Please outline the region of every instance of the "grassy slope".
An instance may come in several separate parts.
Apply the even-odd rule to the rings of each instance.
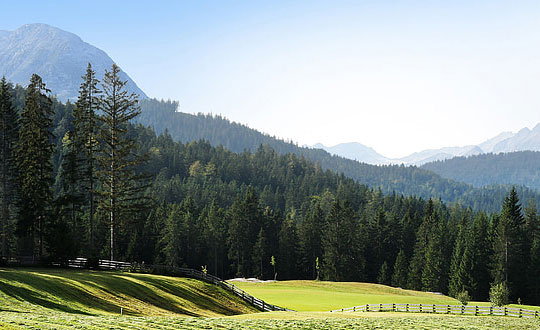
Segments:
[[[255,310],[243,303],[240,299],[213,285],[191,279],[142,274],[51,269],[0,269],[0,311],[31,312],[41,314],[57,311],[75,314],[100,315],[119,314],[121,307],[126,315],[154,316],[181,315],[190,316],[219,316],[255,312]]]
[[[422,292],[400,289],[382,285],[366,283],[313,281],[280,281],[282,282],[259,283],[234,282],[235,285],[249,293],[267,302],[299,311],[328,311],[336,309],[368,304],[387,303],[412,303],[435,304],[458,304],[458,300],[445,296]]]
[[[287,313],[283,312],[247,314],[228,317],[184,317],[188,315],[212,316],[236,314],[254,311],[226,292],[196,280],[151,275],[107,272],[52,270],[0,269],[0,329],[150,329],[351,329],[476,329],[480,330],[495,329],[540,329],[540,320],[505,317],[484,317],[445,315],[431,315],[415,313],[333,313],[313,312]],[[274,291],[285,291],[289,300],[291,295],[308,294],[308,297],[294,297],[297,303],[304,304],[315,296],[321,305],[327,304],[324,299],[331,297],[331,292],[335,291],[334,299],[352,306],[364,299],[410,299],[424,303],[435,300],[439,302],[447,297],[390,288],[371,284],[300,281],[274,283]],[[131,315],[117,315],[121,306]]]

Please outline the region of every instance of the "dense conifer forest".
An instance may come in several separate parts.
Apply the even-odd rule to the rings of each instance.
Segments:
[[[466,157],[456,157],[451,159],[429,163],[422,166],[422,168],[432,171],[446,178],[462,182],[468,183],[476,187],[482,187],[495,184],[513,184],[522,185],[536,190],[540,190],[540,152],[534,151],[521,151],[517,152],[493,154],[492,153]]]
[[[245,126],[228,120],[218,115],[199,114],[195,115],[179,112],[179,103],[172,101],[160,101],[153,99],[141,100],[141,115],[138,121],[144,125],[154,128],[157,134],[167,131],[175,141],[189,142],[204,139],[214,146],[221,146],[234,152],[240,152],[247,151],[256,152],[260,145],[268,145],[282,155],[291,153],[309,160],[320,165],[323,170],[328,169],[336,173],[340,173],[370,187],[380,188],[383,193],[390,194],[394,192],[408,196],[417,196],[426,199],[434,197],[448,203],[458,203],[476,210],[495,212],[500,210],[500,202],[511,189],[513,185],[488,184],[480,190],[473,187],[474,182],[468,181],[453,180],[452,176],[442,176],[434,172],[422,168],[396,165],[378,166],[362,163],[330,154],[324,150],[301,147],[291,142],[267,135]],[[520,196],[525,200],[534,199],[540,202],[540,194],[534,190],[520,185],[525,180],[519,180],[510,184],[517,184],[516,188]]]
[[[265,279],[314,279],[375,282],[411,289],[448,293],[453,296],[467,291],[473,299],[487,300],[491,284],[505,283],[509,287],[511,300],[540,305],[540,220],[535,203],[514,189],[473,190],[468,186],[453,183],[440,187],[435,183],[425,191],[421,186],[428,178],[416,178],[430,172],[413,168],[391,167],[373,168],[372,177],[381,176],[378,180],[388,182],[397,177],[391,173],[409,173],[411,180],[396,183],[424,193],[433,190],[433,198],[416,197],[414,193],[395,193],[361,184],[344,174],[337,174],[295,152],[286,153],[268,144],[259,144],[255,149],[237,152],[202,141],[177,142],[168,131],[157,136],[152,128],[131,123],[139,114],[137,98],[124,92],[114,66],[101,84],[96,81],[90,67],[81,81],[80,97],[76,103],[63,104],[53,99],[39,76],[33,76],[28,88],[14,87],[3,81],[0,87],[0,116],[2,144],[3,206],[2,231],[4,256],[28,255],[50,259],[86,256],[207,269],[220,277],[253,276]],[[475,207],[497,208],[497,212],[473,211],[471,207],[445,203],[436,198],[449,188],[455,196],[468,194]],[[6,127],[16,116],[18,125]],[[527,202],[523,211],[519,197]]]

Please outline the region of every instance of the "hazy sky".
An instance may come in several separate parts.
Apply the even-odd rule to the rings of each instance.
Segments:
[[[540,1],[240,1],[2,1],[0,5],[0,30],[13,30],[26,23],[46,23],[77,34],[85,41],[106,51],[138,84],[151,97],[179,100],[183,112],[213,112],[273,135],[310,145],[319,142],[329,145],[354,141],[373,147],[385,156],[396,157],[424,149],[458,145],[476,144],[501,132],[535,126],[540,120]]]

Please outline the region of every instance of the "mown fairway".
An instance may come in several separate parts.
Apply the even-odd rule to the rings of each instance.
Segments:
[[[377,284],[349,282],[303,281],[284,281],[280,282],[261,283],[233,282],[235,285],[258,298],[279,306],[299,311],[327,311],[366,304],[393,303],[451,304],[460,304],[457,300],[446,296],[409,290],[405,290]]]
[[[235,296],[213,285],[191,279],[142,274],[95,271],[85,271],[54,269],[0,269],[0,311],[10,311],[22,313],[30,312],[35,313],[64,312],[74,314],[99,315],[119,314],[122,307],[124,314],[142,316],[182,315],[187,316],[219,316],[255,312],[254,308],[248,306]]]
[[[403,313],[375,313],[280,312],[258,313],[235,297],[215,286],[190,279],[132,273],[37,269],[0,269],[0,329],[180,329],[390,329],[540,329],[540,320],[505,317],[484,317]],[[295,308],[304,304],[315,296],[319,298],[312,303],[310,308],[329,309],[329,304],[326,300],[335,291],[334,303],[353,305],[367,299],[416,299],[411,301],[426,303],[448,301],[447,297],[360,283],[333,283],[302,281],[273,283],[272,287],[287,291],[287,295],[297,295]],[[121,306],[124,310],[124,315],[119,315]],[[357,295],[354,299],[347,294]]]

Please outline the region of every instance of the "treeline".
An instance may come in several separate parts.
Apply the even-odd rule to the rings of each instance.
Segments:
[[[8,242],[7,255],[34,254],[49,258],[87,256],[200,268],[221,277],[246,276],[285,279],[314,279],[375,282],[413,289],[456,294],[466,291],[475,299],[486,300],[491,284],[505,283],[509,287],[512,301],[540,304],[540,257],[539,218],[533,201],[523,212],[514,189],[497,201],[500,211],[489,214],[454,204],[449,206],[437,199],[425,199],[369,188],[344,175],[335,174],[294,153],[282,155],[267,145],[258,147],[256,151],[236,153],[204,141],[179,143],[167,133],[156,136],[152,129],[127,123],[137,116],[136,100],[123,94],[110,98],[109,82],[103,81],[101,92],[90,71],[84,79],[79,102],[64,104],[49,99],[42,83],[40,89],[2,88],[1,97],[20,118],[35,103],[47,116],[47,149],[51,169],[47,168],[50,192],[35,195],[36,201],[11,203],[6,189],[2,195],[9,205],[2,229]],[[106,156],[113,154],[110,113],[116,104],[130,111],[120,116],[127,119],[121,126],[121,144],[129,146],[119,153],[130,156],[112,165]],[[21,142],[20,124],[14,155],[31,154]],[[115,177],[107,171],[113,166],[132,168],[129,172]],[[26,169],[17,160],[13,169],[19,173],[13,178],[21,178]],[[29,182],[40,182],[39,173],[26,176]],[[112,196],[113,187],[119,185],[124,193]],[[39,103],[30,100],[31,95],[38,95]],[[18,230],[28,221],[30,229]],[[111,213],[119,201],[122,207]],[[43,250],[36,248],[43,242]]]
[[[233,122],[219,115],[200,114],[195,115],[180,112],[179,103],[174,101],[160,101],[153,99],[141,100],[141,115],[138,121],[155,129],[157,134],[167,131],[175,141],[190,142],[202,139],[208,141],[214,146],[222,146],[229,150],[239,153],[245,151],[255,152],[260,145],[268,145],[280,154],[294,154],[299,157],[303,156],[311,161],[320,165],[322,169],[340,173],[370,187],[379,188],[386,194],[394,192],[408,196],[418,196],[426,199],[435,197],[449,203],[458,203],[470,207],[474,210],[481,210],[489,212],[496,212],[500,210],[500,202],[509,192],[513,185],[492,185],[488,187],[474,188],[471,184],[443,177],[431,171],[413,166],[409,167],[397,165],[375,166],[332,155],[321,149],[316,149],[300,147],[296,144],[265,134],[241,124]],[[518,192],[523,199],[527,200],[532,198],[540,202],[540,193],[519,185],[523,181],[509,182],[515,185]]]
[[[536,190],[540,190],[540,152],[536,151],[521,151],[495,154],[492,153],[465,157],[456,157],[451,159],[429,163],[422,166],[422,168],[435,172],[445,178],[468,183],[476,187],[482,187],[495,184],[513,184],[525,186]]]
[[[23,255],[39,258],[72,255],[84,248],[86,254],[92,257],[106,253],[112,260],[115,256],[116,231],[123,219],[135,216],[148,207],[143,177],[136,168],[144,162],[144,157],[136,153],[135,141],[130,135],[130,122],[139,112],[137,95],[125,92],[125,81],[120,80],[118,67],[114,65],[105,74],[100,91],[94,72],[89,64],[81,85],[79,97],[75,105],[69,104],[63,105],[50,98],[50,92],[40,77],[34,73],[27,88],[16,87],[14,91],[4,78],[0,81],[0,153],[2,189],[2,256]],[[107,241],[107,246],[95,244],[95,219],[98,215],[107,223],[108,235],[99,234],[100,241]]]

